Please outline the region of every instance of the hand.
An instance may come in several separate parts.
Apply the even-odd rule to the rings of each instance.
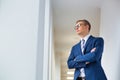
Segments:
[[[91,62],[87,62],[84,64],[89,64]]]
[[[95,48],[94,47],[91,51],[91,53],[95,51],[97,49]]]

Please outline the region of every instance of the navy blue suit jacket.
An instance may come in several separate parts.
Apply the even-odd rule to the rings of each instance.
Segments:
[[[67,62],[69,70],[70,69],[75,69],[74,76],[74,80],[78,79],[76,78],[79,77],[80,73],[80,69],[83,68],[85,69],[86,80],[107,80],[106,76],[103,69],[101,65],[101,60],[104,46],[104,42],[103,38],[90,36],[87,41],[85,45],[84,52],[84,56],[82,53],[81,49],[80,42],[72,47],[70,55]],[[91,51],[93,48],[97,48],[96,49],[95,51],[91,53]],[[86,62],[89,62],[89,64],[86,64]]]

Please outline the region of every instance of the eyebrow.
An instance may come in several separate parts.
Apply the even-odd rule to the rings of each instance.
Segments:
[[[80,23],[82,24],[78,23],[74,26],[81,25],[86,25],[84,23]]]
[[[79,24],[78,22],[75,26],[79,25]]]

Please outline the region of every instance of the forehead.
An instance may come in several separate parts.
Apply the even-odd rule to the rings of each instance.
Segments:
[[[83,24],[85,23],[82,21],[79,22],[77,22],[76,25]]]

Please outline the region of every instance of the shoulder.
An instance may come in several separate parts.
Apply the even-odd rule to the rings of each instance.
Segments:
[[[105,42],[103,41],[105,40],[101,37],[96,37],[96,40],[101,41]]]
[[[95,37],[95,43],[105,44],[104,43],[104,39],[101,37]]]
[[[101,37],[90,36],[90,38],[94,39],[95,40],[100,40],[104,41],[105,40]]]
[[[80,46],[80,42],[77,43],[72,46],[72,49]]]

